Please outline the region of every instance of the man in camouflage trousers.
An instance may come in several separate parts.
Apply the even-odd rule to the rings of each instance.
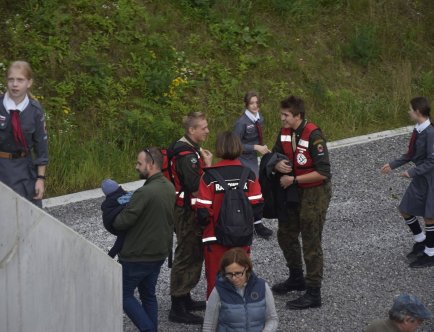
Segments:
[[[283,127],[280,132],[273,150],[287,156],[289,160],[281,160],[276,163],[275,170],[280,179],[280,186],[285,189],[292,185],[297,186],[299,202],[288,207],[287,219],[279,219],[277,237],[290,271],[288,279],[272,287],[274,294],[285,294],[290,291],[299,290],[306,290],[305,294],[295,300],[287,302],[287,309],[303,309],[321,306],[321,284],[323,276],[322,232],[331,196],[331,177],[329,157],[326,142],[320,129],[314,124],[305,120],[304,101],[298,97],[290,96],[281,102],[281,119]],[[302,251],[306,268],[306,278],[303,274]],[[301,233],[303,247],[300,246],[299,237]]]
[[[207,121],[204,114],[200,112],[193,112],[185,117],[183,123],[186,134],[173,145],[173,150],[182,150],[174,160],[174,165],[171,165],[174,183],[177,196],[175,208],[175,230],[177,242],[171,274],[170,291],[172,304],[169,314],[169,321],[187,324],[202,324],[203,318],[190,312],[197,310],[204,310],[206,306],[205,301],[196,301],[192,300],[190,292],[198,283],[201,275],[203,260],[202,232],[197,220],[194,209],[200,178],[203,172],[203,168],[211,166],[212,160],[212,155],[210,151],[201,148],[199,144],[205,141],[209,132]]]

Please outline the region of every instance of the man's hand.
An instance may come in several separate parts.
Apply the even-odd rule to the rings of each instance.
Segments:
[[[294,181],[294,177],[293,176],[283,175],[280,179],[280,183],[281,187],[285,189],[291,185],[292,185]]]
[[[212,164],[212,160],[213,156],[211,152],[209,150],[205,149],[201,149],[201,154],[204,161],[206,167],[210,167]]]
[[[382,166],[381,169],[381,173],[386,174],[390,172],[391,172],[392,168],[391,170],[390,164],[386,164]]]
[[[411,178],[408,172],[409,171],[405,171],[401,173],[400,176],[406,178]]]
[[[35,194],[36,194],[33,198],[33,199],[38,200],[42,199],[45,191],[45,181],[42,179],[37,179],[35,185]]]
[[[290,173],[292,171],[292,167],[290,166],[288,161],[286,160],[280,160],[275,166],[275,170],[276,170],[281,173],[284,174]]]

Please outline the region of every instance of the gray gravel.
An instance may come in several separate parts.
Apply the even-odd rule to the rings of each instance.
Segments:
[[[368,323],[374,319],[386,317],[394,297],[400,293],[406,292],[419,296],[434,313],[434,268],[420,269],[414,270],[409,268],[405,256],[413,244],[410,232],[401,219],[396,208],[409,180],[398,177],[398,172],[384,176],[379,174],[379,168],[386,162],[406,150],[409,135],[403,135],[366,144],[335,149],[331,151],[334,195],[329,210],[323,238],[325,262],[325,273],[322,291],[323,297],[323,304],[321,308],[302,311],[289,311],[285,309],[285,302],[302,294],[297,292],[286,296],[276,296],[275,300],[279,318],[279,331],[363,331]],[[115,237],[104,230],[99,208],[102,198],[48,209],[46,210],[105,251],[109,249]],[[258,275],[264,278],[271,285],[287,277],[287,269],[276,239],[277,224],[272,219],[265,223],[275,231],[271,240],[255,239],[253,245],[254,267]],[[167,318],[170,305],[169,286],[169,273],[166,263],[162,268],[157,290],[160,312],[160,331],[201,331],[198,327],[169,323]],[[205,295],[205,284],[203,278],[193,292],[193,298],[203,299]],[[124,331],[137,331],[129,320],[124,316]],[[434,331],[434,322],[425,322],[420,331]]]

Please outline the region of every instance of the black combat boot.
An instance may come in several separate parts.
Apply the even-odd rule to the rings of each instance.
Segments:
[[[421,241],[423,242],[415,242],[412,248],[411,252],[408,253],[407,256],[408,259],[413,260],[423,256],[425,247],[425,241]]]
[[[273,284],[272,289],[273,293],[279,295],[283,295],[291,291],[302,291],[306,290],[305,281],[303,274],[303,270],[301,269],[290,269],[290,274],[289,278],[282,282],[274,285]]]
[[[203,318],[197,315],[191,313],[187,311],[185,301],[186,295],[179,297],[172,296],[171,298],[172,302],[171,307],[169,314],[169,321],[177,323],[190,324],[203,324]]]
[[[189,292],[185,297],[185,302],[186,310],[189,311],[198,311],[205,310],[206,308],[206,301],[196,301],[191,298],[191,294]]]
[[[265,239],[269,239],[273,233],[274,232],[270,229],[264,226],[264,225],[261,221],[261,223],[254,224],[254,228],[256,235],[261,237]]]
[[[319,287],[307,287],[306,293],[300,297],[294,300],[290,301],[287,302],[286,307],[287,309],[294,310],[299,310],[311,308],[316,308],[321,306],[321,288]]]

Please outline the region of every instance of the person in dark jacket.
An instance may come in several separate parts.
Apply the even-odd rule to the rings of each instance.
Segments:
[[[244,98],[245,110],[241,116],[236,122],[234,128],[234,133],[239,136],[242,144],[243,151],[239,158],[243,166],[248,167],[255,173],[257,178],[259,175],[258,158],[257,153],[264,155],[270,151],[264,142],[263,134],[264,120],[262,116],[259,112],[260,101],[259,96],[256,91],[250,91],[245,94]],[[261,219],[256,221],[254,225],[255,233],[262,238],[267,239],[273,234],[272,230],[266,227]]]
[[[117,182],[111,179],[107,179],[102,182],[101,188],[106,197],[101,206],[103,223],[106,230],[113,234],[117,236],[115,243],[109,251],[108,255],[113,258],[119,253],[122,247],[124,240],[125,236],[125,232],[120,232],[116,231],[113,227],[113,223],[117,215],[123,210],[130,200],[133,192],[128,192],[123,189]]]
[[[399,206],[399,210],[406,223],[409,227],[412,233],[415,242],[411,251],[407,256],[410,260],[410,267],[415,268],[421,268],[434,266],[434,127],[431,122],[430,115],[431,108],[427,99],[423,97],[416,97],[411,100],[409,114],[411,118],[416,124],[409,145],[407,153],[403,155],[399,158],[384,165],[381,169],[381,173],[388,173],[392,170],[410,162],[414,163],[414,166],[400,174],[400,176],[411,180]],[[423,232],[418,220],[416,216],[423,216],[425,223],[425,232]]]
[[[174,216],[174,208],[176,197],[175,189],[172,183],[162,174],[161,170],[163,159],[161,152],[157,147],[142,150],[138,155],[136,169],[142,178],[146,180],[143,186],[134,192],[129,203],[118,215],[113,224],[114,229],[120,231],[126,231],[124,244],[118,256],[122,266],[123,288],[123,307],[125,312],[140,331],[158,332],[158,305],[155,293],[156,285],[162,264],[172,251]],[[134,297],[135,288],[139,290],[140,302]]]
[[[260,332],[273,332],[277,330],[278,320],[272,293],[267,283],[262,279],[256,276],[252,268],[252,263],[249,257],[242,248],[233,248],[226,252],[223,256],[220,262],[220,270],[216,285],[211,294],[208,300],[203,327],[204,332],[224,331],[229,332],[239,332],[243,331]]]
[[[45,190],[45,174],[48,161],[48,138],[46,130],[44,112],[40,104],[30,95],[30,89],[33,83],[33,75],[30,65],[24,61],[15,61],[10,66],[7,73],[7,92],[0,99],[0,181],[36,205],[42,208],[42,200]]]

